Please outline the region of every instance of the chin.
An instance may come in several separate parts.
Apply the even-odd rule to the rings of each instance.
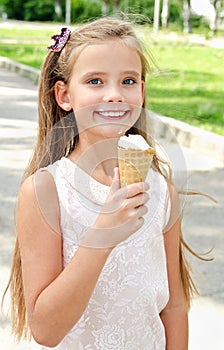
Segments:
[[[123,135],[124,135],[127,130],[129,130],[130,126],[127,127],[126,125],[124,126],[121,125],[117,126],[110,126],[103,128],[102,133],[101,133],[104,137],[105,138],[119,138]]]

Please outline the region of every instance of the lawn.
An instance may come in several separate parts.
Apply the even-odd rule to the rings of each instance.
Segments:
[[[224,50],[178,42],[163,40],[161,41],[151,40],[150,34],[148,37],[144,31],[144,38],[145,44],[156,60],[157,66],[152,65],[152,71],[148,77],[146,89],[148,107],[158,113],[175,118],[211,131],[224,135]],[[43,29],[39,28],[34,30],[29,30],[22,28],[14,30],[12,29],[0,28],[0,55],[8,57],[16,61],[38,68],[40,68],[44,58],[47,53],[47,47],[50,43],[49,37],[55,33],[55,29]]]
[[[150,108],[164,115],[169,116],[223,135],[224,133],[224,50],[201,46],[195,46],[187,44],[163,43],[164,44],[151,45],[151,50],[158,64],[160,71],[154,70],[148,80],[147,85],[147,94]]]

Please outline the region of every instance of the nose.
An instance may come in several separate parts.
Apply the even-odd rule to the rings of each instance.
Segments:
[[[118,86],[109,86],[105,91],[103,99],[103,101],[108,103],[109,102],[124,102],[125,100],[124,95],[122,93],[122,87]]]

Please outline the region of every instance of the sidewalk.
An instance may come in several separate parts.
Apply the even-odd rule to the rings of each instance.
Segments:
[[[192,260],[195,272],[195,277],[201,293],[201,297],[195,299],[189,316],[190,328],[190,343],[189,350],[224,350],[224,335],[223,331],[224,317],[224,240],[223,236],[224,218],[224,185],[223,181],[224,175],[224,163],[219,159],[200,154],[189,148],[181,147],[176,138],[172,143],[164,141],[163,146],[174,165],[176,177],[181,179],[183,173],[189,176],[188,187],[203,191],[213,196],[219,201],[217,205],[202,197],[188,199],[186,205],[186,215],[184,221],[184,235],[189,244],[198,252],[205,252],[214,245],[214,249],[211,255],[216,259],[212,262],[201,262],[195,259]],[[30,156],[33,145],[35,141],[37,113],[36,109],[37,87],[32,81],[20,76],[13,72],[0,68],[0,156],[1,162],[0,181],[1,185],[0,190],[1,205],[0,220],[0,297],[8,280],[15,233],[14,226],[14,212],[16,196],[23,171]],[[0,319],[0,340],[1,348],[5,350],[35,350],[37,346],[24,343],[16,346],[10,334],[9,318],[4,318],[1,314]],[[9,306],[9,300],[7,296],[7,303]]]

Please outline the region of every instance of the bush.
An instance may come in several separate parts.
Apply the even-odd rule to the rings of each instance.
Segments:
[[[170,23],[174,23],[175,22],[179,24],[181,23],[182,11],[182,6],[180,2],[178,1],[176,2],[172,2],[170,3],[169,14],[169,21]]]
[[[55,11],[53,0],[37,0],[39,1],[33,0],[29,0],[25,3],[24,8],[24,19],[28,21],[51,21],[54,19],[54,15]]]
[[[192,16],[192,27],[195,28],[199,28],[203,27],[205,28],[209,28],[208,21],[204,18],[206,17],[200,16],[198,15],[193,13]]]
[[[20,0],[4,0],[2,1],[3,11],[7,13],[7,17],[10,19],[24,20],[24,1]]]
[[[72,2],[71,15],[71,22],[74,23],[82,22],[87,20],[88,19],[92,18],[96,18],[102,15],[101,9],[101,5],[99,1],[83,0],[73,0]]]

